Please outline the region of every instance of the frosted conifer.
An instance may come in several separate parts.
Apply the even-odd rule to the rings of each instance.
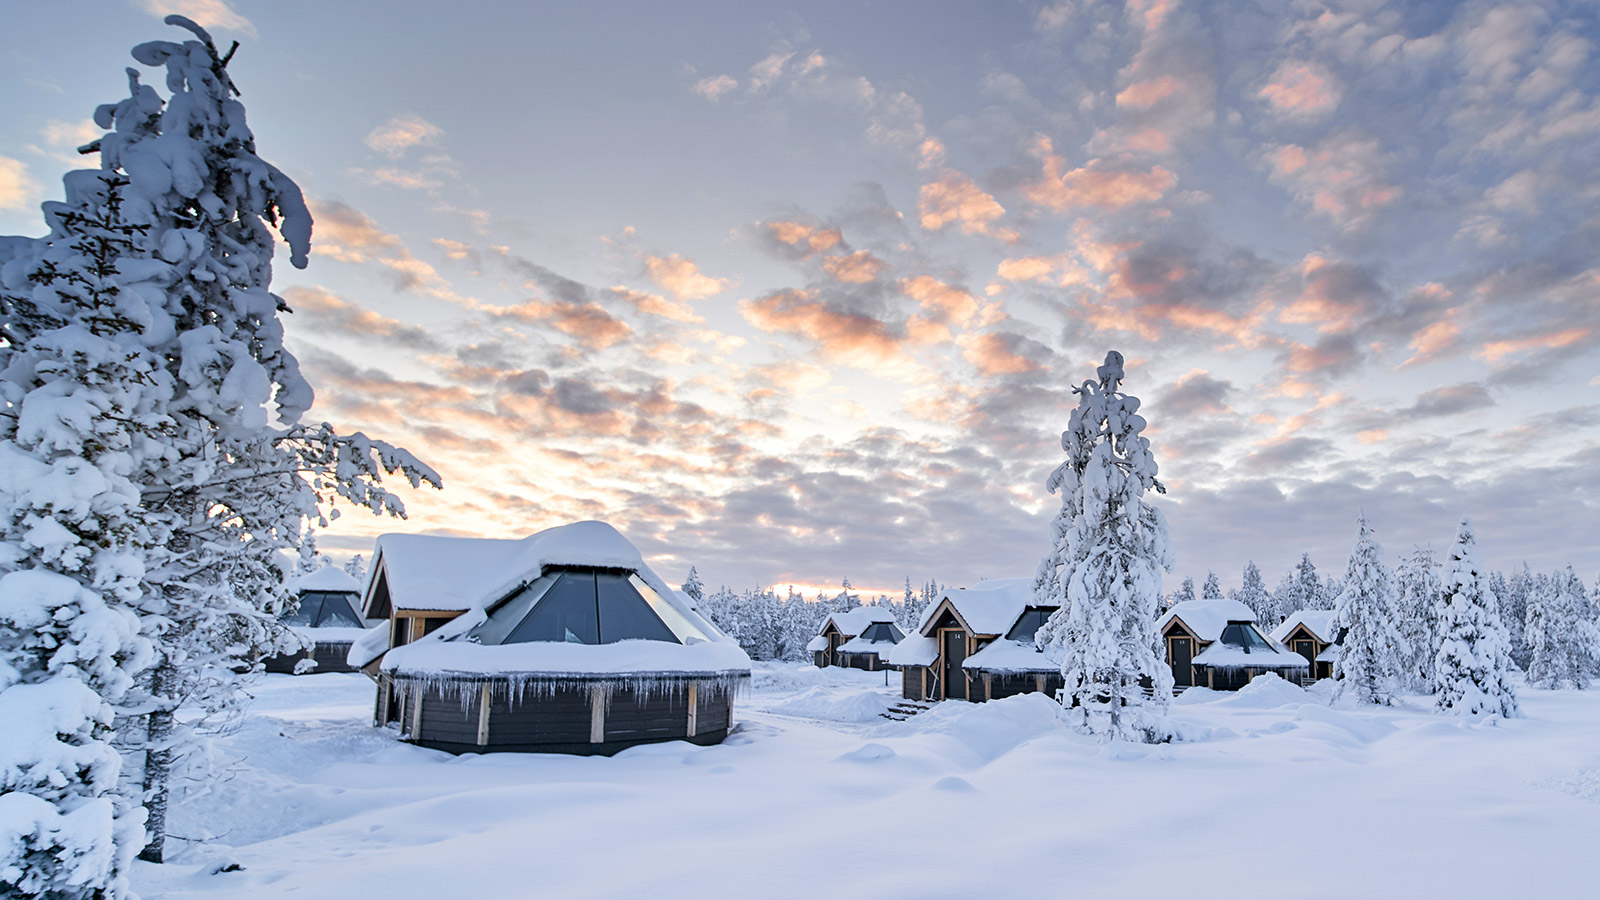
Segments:
[[[1499,619],[1496,599],[1489,588],[1488,579],[1477,558],[1475,536],[1468,520],[1463,520],[1444,566],[1439,624],[1440,643],[1435,657],[1436,709],[1461,715],[1487,715],[1509,717],[1520,715],[1515,695],[1508,679],[1510,663],[1504,626]]]
[[[1439,643],[1438,625],[1439,605],[1442,594],[1438,565],[1430,548],[1417,548],[1397,572],[1400,596],[1398,603],[1398,622],[1411,654],[1405,669],[1406,682],[1415,690],[1432,693],[1434,681],[1434,655]]]
[[[1583,586],[1572,568],[1568,567],[1565,571],[1538,578],[1528,600],[1526,631],[1531,653],[1528,677],[1529,684],[1553,689],[1568,685],[1578,689],[1586,689],[1600,639],[1596,624],[1590,616]]]
[[[364,558],[362,554],[356,554],[343,566],[343,571],[360,584],[364,584],[367,579],[367,570]]]
[[[1369,521],[1363,512],[1358,519],[1359,536],[1348,563],[1342,592],[1338,598],[1332,623],[1334,632],[1344,631],[1343,648],[1334,667],[1334,677],[1339,680],[1338,694],[1352,696],[1360,703],[1392,704],[1395,679],[1400,675],[1409,651],[1405,639],[1396,625],[1394,576],[1383,562],[1383,552],[1374,535]]]
[[[1243,570],[1241,587],[1233,596],[1237,600],[1250,608],[1256,614],[1257,620],[1263,627],[1270,630],[1282,621],[1273,598],[1266,590],[1260,570],[1254,562],[1250,560]]]
[[[1065,683],[1063,696],[1077,722],[1104,738],[1154,742],[1169,740],[1172,733],[1165,714],[1171,697],[1172,675],[1157,647],[1155,623],[1159,605],[1161,572],[1171,568],[1173,551],[1163,514],[1144,500],[1146,490],[1164,491],[1147,439],[1141,435],[1146,421],[1138,415],[1139,399],[1119,391],[1124,374],[1122,355],[1112,350],[1097,371],[1097,378],[1073,389],[1080,399],[1062,439],[1068,460],[1052,474],[1049,484],[1063,494],[1063,509],[1076,510],[1061,557],[1059,609],[1039,630],[1035,640],[1060,655]]]
[[[681,587],[682,592],[696,605],[700,604],[704,599],[704,587],[694,566],[692,566],[688,577]]]
[[[1207,576],[1202,588],[1201,598],[1205,600],[1221,600],[1225,599],[1218,576],[1213,572],[1208,571]]]

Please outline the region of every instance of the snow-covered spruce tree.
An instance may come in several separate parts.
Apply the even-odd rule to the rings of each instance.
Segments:
[[[1578,689],[1587,688],[1600,638],[1600,633],[1590,615],[1583,585],[1570,565],[1565,571],[1538,578],[1527,602],[1526,634],[1531,651],[1528,680],[1531,685],[1553,689],[1568,685]]]
[[[1501,618],[1506,627],[1512,661],[1517,666],[1526,671],[1530,665],[1532,653],[1531,642],[1525,633],[1525,624],[1528,618],[1535,578],[1528,564],[1524,562],[1520,570],[1508,577],[1499,572],[1491,573],[1490,585],[1498,601]]]
[[[0,895],[63,898],[128,896],[126,872],[144,840],[145,811],[117,793],[122,761],[111,742],[114,707],[127,701],[136,676],[152,659],[135,607],[153,535],[133,473],[159,451],[170,379],[150,346],[172,331],[157,275],[136,252],[146,242],[146,227],[125,210],[127,180],[114,172],[78,171],[64,177],[65,200],[43,204],[49,235],[36,241],[4,240],[8,258],[0,268],[0,720],[5,730],[0,766]]]
[[[363,555],[358,553],[353,556],[343,567],[343,571],[358,583],[364,584],[367,579],[367,569]]]
[[[439,486],[438,476],[406,452],[358,434],[339,435],[328,426],[298,423],[313,395],[283,343],[282,301],[270,292],[274,224],[288,242],[292,264],[306,265],[312,223],[297,185],[259,156],[222,56],[204,30],[179,15],[165,19],[195,35],[183,43],[156,41],[133,48],[136,61],[166,68],[167,100],[129,69],[130,97],[95,110],[96,124],[114,130],[85,148],[100,153],[100,177],[124,181],[122,215],[140,230],[116,265],[143,278],[138,292],[154,312],[141,342],[159,358],[162,398],[159,448],[130,469],[149,539],[138,602],[144,632],[155,642],[156,657],[145,683],[144,799],[151,838],[141,856],[161,860],[167,800],[174,768],[200,743],[192,730],[206,718],[176,715],[181,703],[204,715],[235,710],[239,695],[234,671],[294,640],[275,620],[282,597],[281,551],[298,547],[307,518],[325,526],[339,499],[379,514],[404,515],[401,501],[380,484],[383,473],[399,473],[413,485]],[[268,425],[267,407],[275,407],[280,426]]]
[[[1282,621],[1282,617],[1277,615],[1275,602],[1265,587],[1260,570],[1253,561],[1249,561],[1243,570],[1241,587],[1231,596],[1255,612],[1259,624],[1270,630]]]
[[[1172,596],[1170,605],[1174,606],[1180,603],[1190,602],[1197,599],[1194,584],[1193,578],[1186,576],[1181,583],[1179,588]]]
[[[1468,520],[1463,519],[1444,566],[1439,624],[1440,641],[1434,663],[1436,684],[1435,703],[1437,710],[1463,715],[1488,715],[1510,717],[1520,715],[1515,695],[1508,679],[1510,663],[1504,626],[1499,619],[1496,600],[1489,588],[1488,579],[1477,558],[1475,536]]]
[[[1069,461],[1050,482],[1071,499],[1062,504],[1077,511],[1065,539],[1058,610],[1037,633],[1036,642],[1060,655],[1065,683],[1063,698],[1079,724],[1104,738],[1160,743],[1173,735],[1165,714],[1171,698],[1172,675],[1157,647],[1156,619],[1159,605],[1161,572],[1171,569],[1174,554],[1163,515],[1143,498],[1150,488],[1164,493],[1139,413],[1140,400],[1119,390],[1124,374],[1122,354],[1111,351],[1096,376],[1073,389],[1079,398],[1064,439]]]
[[[1319,609],[1319,598],[1323,592],[1323,586],[1308,553],[1303,553],[1300,561],[1292,571],[1292,587],[1284,598],[1285,604],[1280,611],[1286,618],[1294,612],[1304,609]]]
[[[1417,548],[1398,570],[1397,579],[1399,586],[1398,623],[1410,651],[1404,674],[1407,685],[1418,692],[1432,693],[1434,681],[1434,655],[1439,643],[1438,625],[1439,605],[1442,592],[1438,566],[1431,548]]]
[[[1205,600],[1221,600],[1225,599],[1218,576],[1214,572],[1208,571],[1207,576],[1202,588],[1201,598]]]
[[[699,604],[705,599],[704,587],[694,566],[691,566],[690,572],[686,580],[681,587],[682,592],[695,604]]]
[[[1339,694],[1352,696],[1359,702],[1389,705],[1393,699],[1395,681],[1401,674],[1410,651],[1396,623],[1394,576],[1383,561],[1383,551],[1375,538],[1369,521],[1363,512],[1358,519],[1359,536],[1347,565],[1343,591],[1336,602],[1333,626],[1335,633],[1344,629],[1343,649],[1334,667]]]

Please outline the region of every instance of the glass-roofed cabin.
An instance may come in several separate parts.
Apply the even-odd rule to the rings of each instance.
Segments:
[[[839,666],[875,671],[890,667],[885,660],[886,653],[905,636],[895,623],[892,609],[876,606],[861,606],[847,611],[826,616],[818,633],[807,646],[817,667]]]
[[[1296,683],[1308,675],[1309,663],[1304,657],[1283,647],[1262,633],[1255,623],[1255,614],[1247,605],[1233,600],[1196,600],[1175,604],[1157,622],[1173,674],[1175,691],[1197,686],[1218,690],[1239,690],[1259,674],[1271,672]]]
[[[270,657],[263,661],[267,672],[299,674],[354,671],[346,661],[351,647],[364,633],[366,626],[359,613],[362,585],[344,571],[331,566],[291,579],[286,586],[294,598],[281,620],[307,644],[302,652]]]
[[[397,724],[402,739],[449,752],[537,751],[607,754],[641,743],[680,739],[702,744],[720,743],[731,727],[734,695],[748,680],[751,662],[740,648],[697,610],[687,597],[668,588],[621,535],[604,523],[583,521],[518,540],[479,540],[391,534],[380,539],[367,613],[386,611],[391,620],[438,621],[430,628],[390,627],[390,646],[359,648],[351,656],[379,681],[376,724]]]

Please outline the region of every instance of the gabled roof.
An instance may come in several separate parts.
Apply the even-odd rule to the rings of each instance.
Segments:
[[[1238,601],[1222,599],[1186,601],[1175,605],[1164,613],[1157,622],[1157,632],[1164,631],[1173,618],[1178,618],[1187,629],[1202,642],[1215,642],[1229,622],[1255,622],[1256,615],[1250,607]]]
[[[285,587],[292,592],[298,592],[311,590],[362,594],[364,585],[342,570],[330,565],[306,574],[289,578],[285,583]]]
[[[1304,609],[1291,614],[1286,620],[1271,632],[1272,640],[1283,642],[1298,627],[1303,625],[1318,641],[1327,644],[1334,643],[1337,636],[1332,626],[1335,610],[1314,610]]]
[[[893,624],[895,620],[893,611],[887,607],[875,606],[860,606],[845,612],[830,614],[819,627],[819,631],[825,630],[830,621],[840,633],[847,636],[855,636],[861,634],[869,625],[882,622]]]
[[[863,635],[859,635],[842,644],[838,649],[844,653],[877,655],[881,657],[889,652],[900,641],[904,639],[904,635],[893,622],[882,623],[886,624],[893,636],[886,640],[869,640]]]
[[[937,601],[929,606],[918,626],[918,632],[926,635],[941,609],[948,605],[973,634],[986,635],[1001,635],[1007,632],[1028,606],[1053,606],[1059,604],[1038,604],[1033,597],[1033,578],[1005,578],[984,580],[969,588],[948,589],[941,593]]]
[[[391,533],[379,537],[366,604],[369,613],[376,585],[381,581],[387,585],[391,608],[457,612],[481,612],[539,577],[548,565],[630,570],[672,606],[720,642],[731,640],[699,613],[687,596],[670,588],[643,560],[638,550],[611,525],[596,521],[584,521],[548,529],[520,539],[486,539]]]
[[[1250,651],[1218,640],[1193,657],[1192,664],[1217,668],[1309,668],[1309,664],[1304,657],[1275,644],[1265,647],[1254,647]]]

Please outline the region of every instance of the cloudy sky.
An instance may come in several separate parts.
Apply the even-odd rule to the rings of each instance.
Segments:
[[[385,529],[507,537],[586,517],[614,522],[674,581],[695,564],[708,583],[834,585],[891,591],[904,582],[1032,574],[1056,500],[1042,489],[1080,383],[1110,348],[1129,358],[1128,392],[1143,398],[1178,552],[1175,580],[1215,569],[1229,586],[1252,557],[1272,583],[1307,550],[1323,572],[1341,572],[1363,507],[1394,557],[1416,545],[1448,546],[1460,516],[1472,516],[1488,563],[1600,570],[1600,9],[1593,3],[1200,2],[1185,0],[957,3],[632,4],[110,0],[23,4],[7,13],[0,165],[0,233],[40,233],[37,203],[58,193],[96,105],[121,98],[133,43],[181,36],[158,19],[181,10],[243,45],[231,65],[263,155],[301,183],[317,217],[311,267],[279,266],[274,288],[292,305],[291,343],[319,394],[312,415],[405,445],[445,474],[445,492],[407,495],[409,522],[345,516],[319,539],[325,550],[362,551]]]

